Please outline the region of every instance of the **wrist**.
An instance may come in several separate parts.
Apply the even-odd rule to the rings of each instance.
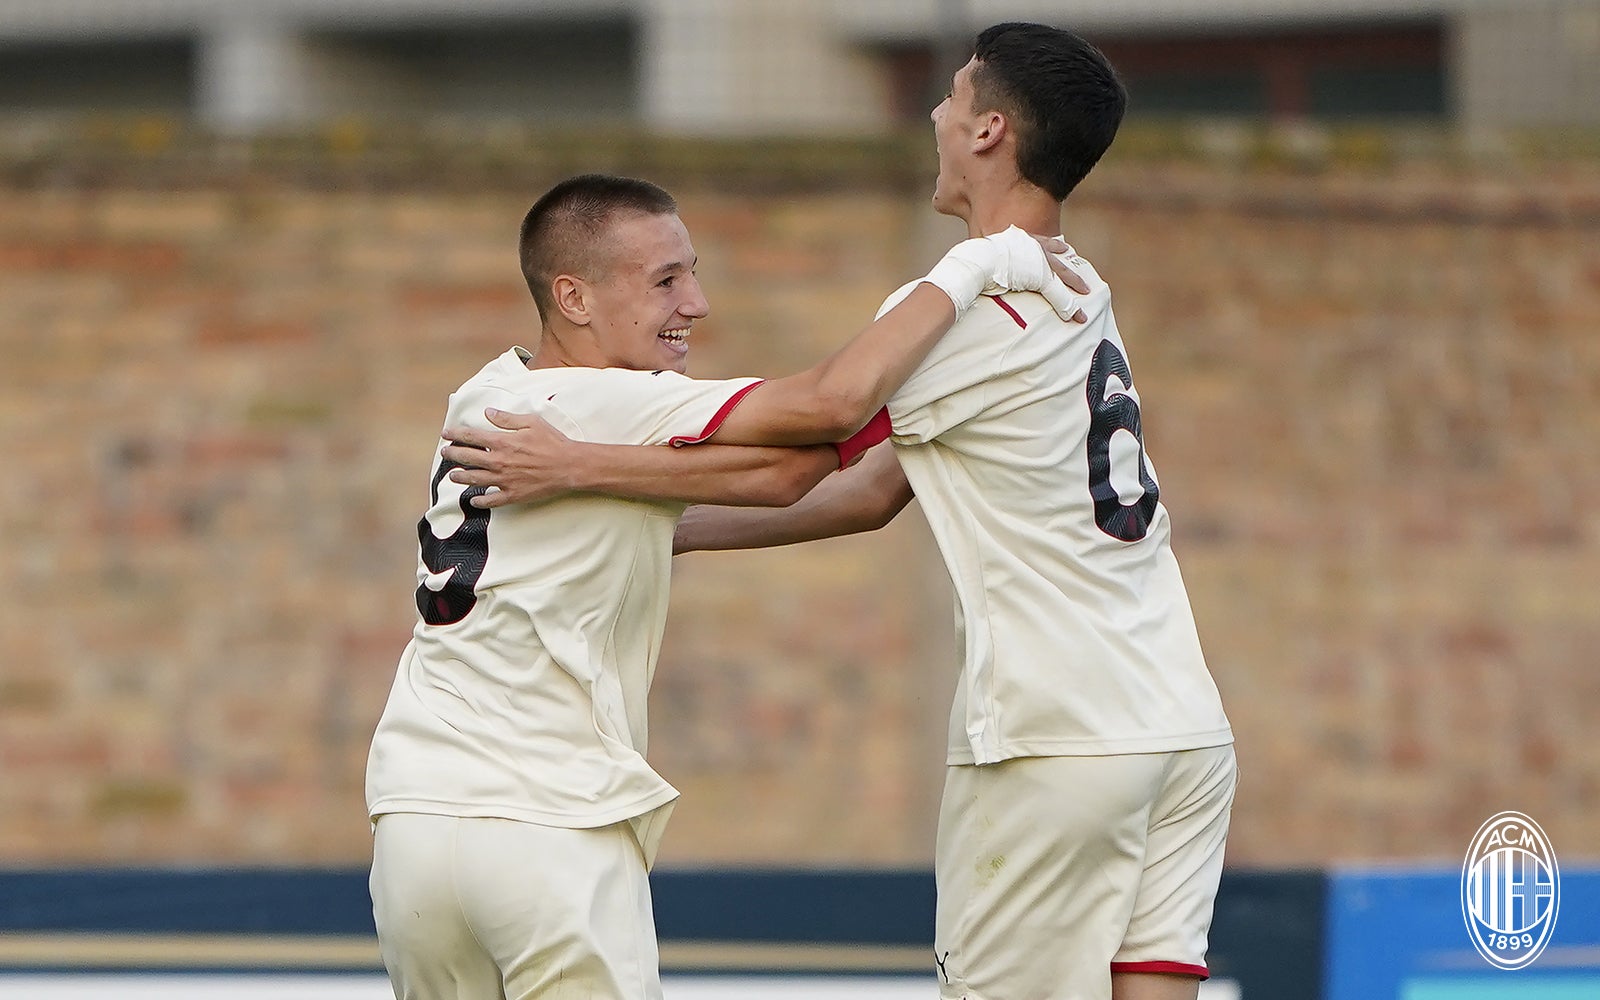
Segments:
[[[608,485],[602,481],[601,472],[604,468],[603,464],[594,460],[596,445],[574,442],[563,447],[558,456],[558,481],[566,492],[592,492],[601,491]]]
[[[997,263],[995,247],[984,238],[966,240],[951,248],[922,280],[937,287],[950,299],[958,314],[973,305],[990,282]]]

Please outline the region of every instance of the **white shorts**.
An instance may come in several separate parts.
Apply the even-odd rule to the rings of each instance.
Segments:
[[[937,851],[936,968],[945,1000],[1103,1000],[1110,997],[1111,972],[1157,972],[1206,976],[1205,955],[1237,775],[1232,746],[1170,753],[1105,756],[1026,757],[993,764],[949,766],[940,813]]]
[[[646,868],[637,840],[627,822],[594,829],[566,829],[503,819],[396,813],[377,818],[370,886],[381,952],[397,997],[403,1000],[458,1000],[592,997],[601,1000],[661,1000],[657,945]]]

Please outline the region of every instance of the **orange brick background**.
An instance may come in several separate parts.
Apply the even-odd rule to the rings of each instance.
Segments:
[[[348,133],[291,148],[192,141],[145,131],[7,150],[0,166],[0,421],[9,467],[0,484],[0,856],[25,864],[157,862],[363,863],[370,848],[360,792],[366,744],[412,621],[414,525],[427,497],[426,465],[447,392],[508,344],[534,342],[538,321],[515,268],[516,225],[530,200],[561,174],[592,167],[651,175],[679,193],[714,312],[696,335],[691,371],[710,377],[790,372],[824,355],[960,234],[925,208],[931,158],[927,140],[854,152],[792,145],[771,153],[629,142],[501,148],[484,139],[373,152]],[[1297,157],[1147,149],[1109,161],[1072,201],[1067,234],[1111,281],[1203,639],[1238,734],[1243,777],[1229,860],[1246,866],[1459,857],[1478,822],[1507,807],[1541,820],[1564,859],[1600,856],[1600,514],[1600,163],[1392,150],[1380,155]],[[928,863],[953,660],[947,580],[915,507],[883,533],[789,550],[680,559],[670,628],[653,698],[653,761],[684,793],[662,864]]]

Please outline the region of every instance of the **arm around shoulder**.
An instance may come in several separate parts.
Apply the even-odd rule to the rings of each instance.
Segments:
[[[449,474],[453,482],[492,488],[489,493],[472,499],[474,506],[489,508],[516,503],[539,502],[575,492],[605,494],[638,500],[784,507],[795,502],[837,467],[838,453],[829,445],[795,448],[735,447],[705,444],[682,447],[595,444],[572,440],[534,414],[497,414],[493,419],[497,431],[448,427],[444,457],[459,466]]]
[[[837,452],[830,446],[784,448],[695,445],[682,448],[574,444],[569,478],[577,491],[642,499],[748,507],[786,507],[800,500],[837,467]]]
[[[712,439],[718,443],[786,445],[813,444],[844,440],[864,426],[917,367],[938,340],[955,323],[956,311],[949,296],[934,285],[922,282],[896,306],[823,361],[795,375],[767,381],[748,394],[729,415]]]
[[[1070,277],[1075,287],[1087,292],[1087,285],[1059,260],[1046,255],[1043,243],[1062,250],[1068,247],[1056,240],[1031,237],[1014,227],[999,234],[958,244],[897,304],[821,363],[796,375],[767,382],[747,396],[718,430],[713,439],[728,444],[798,445],[840,441],[855,433],[878,411],[924,361],[961,312],[972,305],[987,287],[1042,291],[1057,312],[1072,322],[1085,319],[1065,281]]]

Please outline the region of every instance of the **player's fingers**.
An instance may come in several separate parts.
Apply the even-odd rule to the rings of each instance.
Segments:
[[[1044,251],[1046,260],[1052,269],[1068,287],[1081,294],[1088,294],[1089,287],[1085,280],[1063,261],[1063,257],[1076,256],[1072,247],[1059,237],[1032,236]]]
[[[544,423],[538,416],[531,414],[506,412],[493,408],[487,408],[484,412],[487,419],[496,426],[506,430],[515,430],[533,426]]]
[[[444,440],[456,446],[461,446],[486,450],[497,436],[498,432],[468,427],[445,427],[441,435]]]
[[[496,490],[491,490],[484,494],[472,497],[469,502],[475,507],[481,509],[491,509],[511,503],[511,499],[502,491]]]
[[[471,486],[491,486],[495,485],[496,474],[488,471],[475,469],[453,469],[449,474],[450,480],[456,483]]]
[[[1052,270],[1062,281],[1068,287],[1080,294],[1088,294],[1090,289],[1086,281],[1072,268],[1068,265],[1055,253],[1047,254],[1047,258]]]
[[[462,446],[458,443],[448,443],[440,452],[445,460],[467,468],[478,469],[498,468],[498,462],[491,457],[491,453],[480,448]]]
[[[1041,292],[1059,317],[1069,322],[1082,323],[1087,322],[1087,315],[1079,306],[1080,298],[1067,290],[1063,285],[1053,283]]]
[[[1035,240],[1046,253],[1053,254],[1062,253],[1069,249],[1065,241],[1057,237],[1045,236],[1034,234],[1028,234]]]

